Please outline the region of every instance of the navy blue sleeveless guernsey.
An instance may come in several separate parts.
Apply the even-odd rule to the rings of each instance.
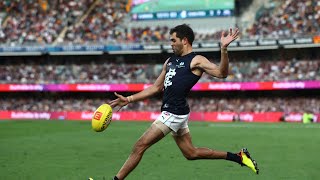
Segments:
[[[184,115],[189,113],[190,109],[188,104],[186,98],[192,87],[196,84],[200,77],[192,73],[190,67],[191,60],[197,55],[193,52],[183,56],[173,56],[168,60],[166,69],[166,73],[164,83],[164,88],[163,103],[160,111],[167,111],[174,114],[179,115]]]

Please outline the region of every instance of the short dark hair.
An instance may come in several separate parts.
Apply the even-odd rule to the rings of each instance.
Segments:
[[[181,24],[183,25],[179,25],[175,27],[170,30],[170,35],[173,35],[171,34],[176,33],[176,36],[181,39],[185,38],[186,37],[191,45],[192,45],[193,42],[195,37],[192,28],[190,28],[190,26],[186,24]]]

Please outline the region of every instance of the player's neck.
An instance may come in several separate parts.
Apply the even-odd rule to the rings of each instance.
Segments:
[[[188,47],[183,51],[184,52],[180,55],[183,56],[184,56],[192,52],[193,51],[192,46]]]

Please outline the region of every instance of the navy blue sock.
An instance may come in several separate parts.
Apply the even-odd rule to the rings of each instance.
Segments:
[[[230,152],[227,152],[227,155],[226,160],[227,160],[239,163],[240,164],[242,164],[242,160],[239,154],[235,154]]]

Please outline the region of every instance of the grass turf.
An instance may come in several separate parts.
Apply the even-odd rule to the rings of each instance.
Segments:
[[[247,147],[253,157],[257,160],[260,170],[260,174],[256,175],[249,169],[228,161],[218,160],[214,161],[210,160],[188,161],[183,157],[172,138],[168,136],[148,150],[137,168],[128,176],[127,180],[158,180],[173,179],[177,180],[226,179],[248,180],[253,179],[317,179],[319,175],[318,168],[320,143],[320,124],[307,124],[285,123],[273,124],[251,123],[214,123],[190,122],[190,128],[195,146],[203,146],[226,151],[238,152],[243,147]],[[89,177],[99,180],[105,179],[110,180],[117,172],[128,156],[134,143],[149,126],[148,122],[112,122],[109,128],[103,132],[97,133],[91,130],[90,121],[0,121],[0,179],[21,180],[35,180],[85,180]]]

